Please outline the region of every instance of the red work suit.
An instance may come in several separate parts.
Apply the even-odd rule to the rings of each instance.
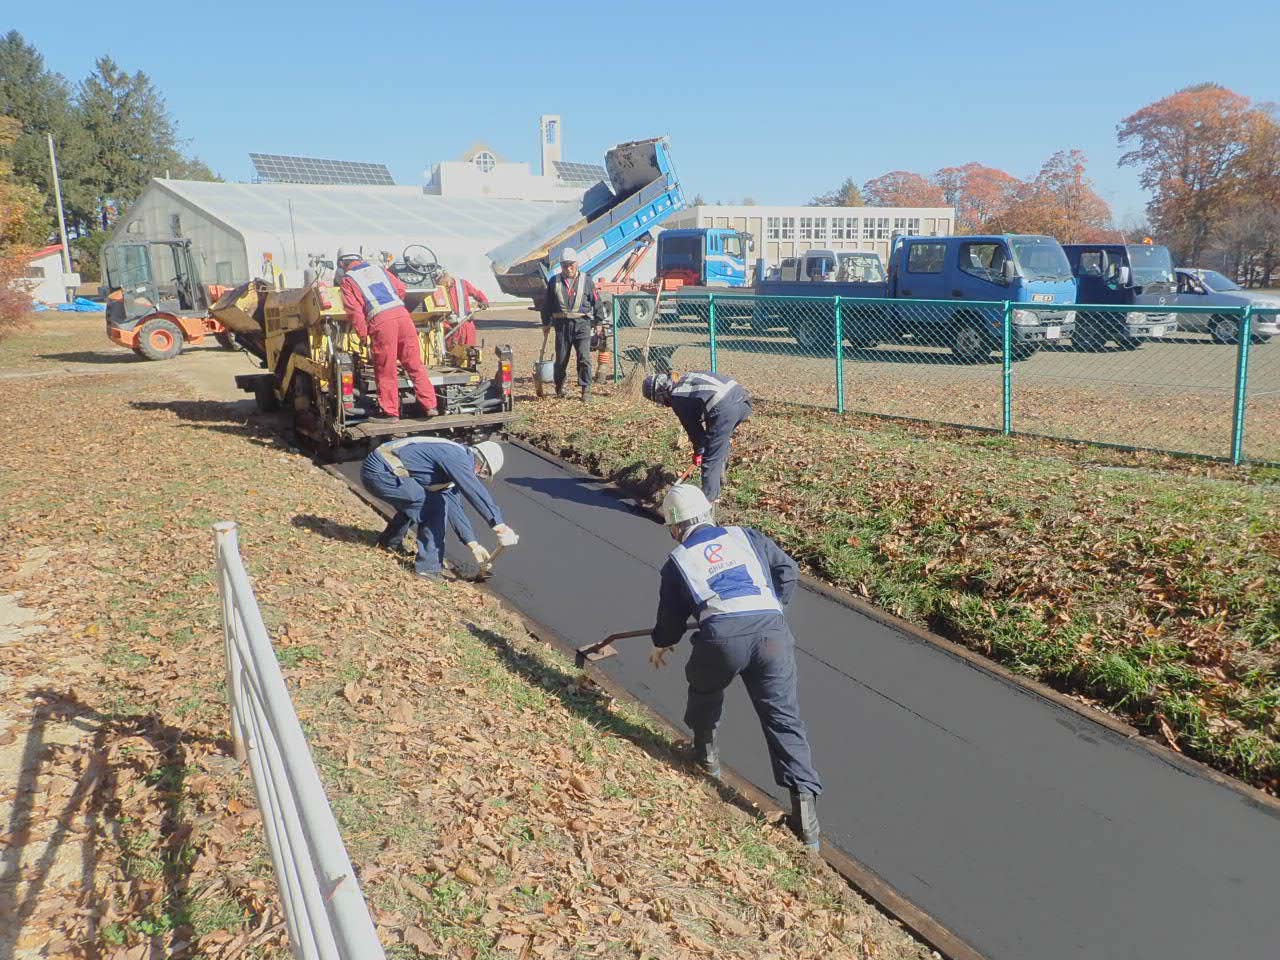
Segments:
[[[447,334],[448,343],[470,346],[474,346],[478,343],[477,333],[474,321],[470,319],[470,301],[474,300],[487,308],[489,302],[485,294],[465,279],[455,279],[446,286],[450,305],[456,320]]]
[[[383,309],[370,322],[366,318],[367,305],[364,293],[354,279],[344,275],[341,285],[343,304],[354,332],[361,337],[370,339],[374,370],[380,408],[386,416],[399,416],[400,410],[398,388],[397,362],[403,366],[413,385],[416,397],[424,412],[436,410],[437,397],[423,361],[417,331],[404,304]],[[402,302],[406,290],[405,285],[389,271],[383,271],[397,296]],[[362,263],[353,265],[349,271],[366,265]]]

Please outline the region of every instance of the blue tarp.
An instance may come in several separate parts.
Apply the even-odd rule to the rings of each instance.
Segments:
[[[77,297],[74,302],[70,303],[57,305],[55,309],[62,312],[105,312],[105,304],[82,297]]]

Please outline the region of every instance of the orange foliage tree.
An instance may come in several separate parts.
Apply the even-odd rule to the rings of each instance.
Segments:
[[[1002,232],[1042,234],[1054,237],[1063,242],[1085,242],[1118,238],[1119,234],[1114,230],[1109,206],[1096,192],[1086,173],[1086,157],[1079,149],[1057,152],[1046,161],[1035,178],[1017,188],[1010,206],[986,223],[984,229]]]
[[[870,206],[895,207],[937,207],[947,205],[942,190],[920,174],[898,169],[866,182],[862,190],[863,201]]]
[[[1153,192],[1148,211],[1153,224],[1184,262],[1196,263],[1211,241],[1216,224],[1229,215],[1240,187],[1241,167],[1258,114],[1247,98],[1217,84],[1207,83],[1187,87],[1146,106],[1124,119],[1116,128],[1119,144],[1129,147],[1119,164],[1138,167],[1142,185]]]
[[[22,280],[27,271],[27,254],[47,237],[48,226],[43,211],[43,198],[33,186],[19,182],[14,177],[10,152],[23,128],[14,118],[0,116],[0,337],[23,323],[32,308],[32,301]]]
[[[1004,171],[973,162],[959,166],[942,168],[933,175],[932,182],[940,189],[947,204],[955,207],[956,233],[974,233],[1005,212],[1015,200],[1023,182]]]

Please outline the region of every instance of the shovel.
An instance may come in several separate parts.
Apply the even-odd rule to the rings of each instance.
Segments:
[[[499,543],[492,552],[488,560],[478,566],[478,571],[474,582],[480,582],[489,579],[492,574],[492,569],[496,560],[506,547]]]
[[[652,635],[652,628],[612,634],[599,641],[577,648],[575,659],[575,667],[582,670],[588,662],[594,662],[618,655],[617,651],[612,645],[614,641]],[[686,631],[693,628],[695,624],[690,624],[685,627]]]

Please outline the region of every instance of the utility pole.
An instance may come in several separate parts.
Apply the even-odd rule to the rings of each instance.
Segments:
[[[47,137],[58,218],[62,251],[63,270],[65,274],[71,273],[71,263],[69,255],[69,246],[65,223],[58,171],[53,138],[51,133],[47,133]]]

